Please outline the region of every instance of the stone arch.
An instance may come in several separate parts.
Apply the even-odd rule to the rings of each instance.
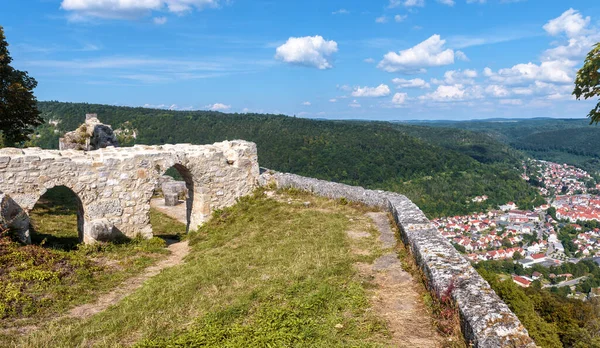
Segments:
[[[198,228],[204,221],[208,212],[208,201],[206,191],[202,186],[199,180],[195,175],[191,167],[183,161],[168,161],[162,165],[157,165],[157,170],[162,177],[170,168],[174,168],[179,174],[185,183],[187,190],[187,196],[185,202],[186,214],[186,234]]]
[[[77,221],[78,243],[84,242],[85,224],[86,226],[85,217],[85,213],[84,204],[80,196],[70,185],[62,183],[57,183],[56,185],[45,187],[42,189],[32,205],[28,210],[29,219],[31,223],[31,218],[30,216],[31,212],[39,202],[49,191],[62,189],[68,192],[68,194],[72,197],[77,209],[76,216],[77,214]],[[28,240],[31,242],[31,239]],[[31,237],[31,233],[29,236]]]

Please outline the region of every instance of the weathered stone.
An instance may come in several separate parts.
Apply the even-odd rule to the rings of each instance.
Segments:
[[[184,145],[138,146],[131,148],[105,148],[92,152],[85,152],[72,150],[0,149],[0,156],[7,165],[0,169],[0,191],[9,195],[26,215],[47,190],[57,186],[65,186],[71,189],[82,203],[83,239],[91,243],[95,237],[84,234],[91,229],[84,228],[91,221],[106,218],[114,225],[116,231],[130,237],[141,235],[148,237],[152,236],[149,220],[150,200],[161,175],[169,168],[175,165],[184,170],[194,192],[183,192],[181,198],[189,197],[191,209],[189,229],[194,230],[206,220],[214,209],[220,209],[234,204],[239,197],[250,193],[257,185],[259,170],[255,144],[243,141],[230,141],[209,145]],[[228,151],[237,153],[237,157],[251,161],[254,165],[249,168],[242,168],[232,165],[222,169],[228,179],[225,183],[217,184],[213,168],[219,168]],[[48,166],[30,166],[31,162],[25,162],[23,158],[35,156],[43,159]],[[143,161],[148,166],[141,178],[138,172]],[[178,183],[178,190],[187,189],[185,183]],[[97,166],[97,158],[103,158],[102,166]]]
[[[11,230],[21,242],[27,244],[31,243],[29,228],[30,222],[29,218],[25,211],[13,200],[7,195],[0,193],[0,230]]]
[[[112,146],[114,147],[118,146],[118,141],[110,125],[105,125],[100,122],[95,114],[87,114],[85,123],[76,130],[65,134],[63,138],[59,139],[59,150],[80,150],[91,151]]]
[[[409,248],[426,278],[426,283],[432,292],[439,297],[450,296],[457,305],[461,318],[462,330],[467,342],[477,347],[493,348],[500,347],[535,347],[535,344],[517,317],[495,293],[488,284],[477,272],[431,224],[421,210],[405,196],[395,193],[372,190],[288,174],[266,171],[259,177],[259,184],[263,186],[274,184],[281,188],[296,188],[334,199],[342,198],[386,209],[392,214],[399,229],[402,240]]]
[[[92,243],[96,241],[106,241],[113,240],[116,235],[113,230],[113,224],[107,219],[103,218],[89,221],[85,224],[84,229],[84,242],[88,243]]]
[[[165,206],[174,206],[178,205],[179,201],[179,195],[176,193],[166,193],[165,195],[164,193]]]

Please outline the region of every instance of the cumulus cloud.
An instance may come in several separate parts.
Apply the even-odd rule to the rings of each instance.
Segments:
[[[485,92],[489,95],[493,96],[494,97],[506,97],[510,95],[510,93],[504,86],[498,85],[490,85],[486,87]]]
[[[311,106],[311,102],[307,101],[306,101],[302,103],[302,105],[307,106]]]
[[[358,100],[354,100],[348,105],[352,108],[359,108],[362,106],[356,101]]]
[[[337,102],[337,99],[335,98],[333,98],[328,100],[330,101],[328,102],[335,103]]]
[[[227,105],[220,103],[216,103],[211,105],[210,104],[205,107],[208,109],[214,111],[220,111],[227,110],[231,109],[231,105]]]
[[[392,103],[396,105],[399,105],[404,104],[407,98],[407,93],[397,93],[393,96],[392,101]]]
[[[500,104],[505,105],[510,105],[515,106],[522,105],[523,103],[523,101],[519,99],[501,99],[499,102]]]
[[[587,17],[584,18],[582,14],[575,10],[569,9],[560,16],[551,20],[543,27],[546,32],[551,35],[565,38],[566,42],[544,52],[543,57],[548,60],[557,59],[574,58],[578,60],[584,57],[594,44],[600,41],[600,29],[590,26],[591,18]]]
[[[538,65],[530,62],[526,64],[518,64],[510,68],[500,69],[496,74],[490,69],[483,72],[493,81],[500,82],[504,84],[521,84],[530,81],[539,81],[559,83],[572,83],[574,80],[574,70],[575,62],[568,60],[555,60],[553,61],[545,61]]]
[[[356,87],[352,93],[352,97],[383,97],[388,96],[391,92],[389,86],[385,85],[386,84],[382,84],[376,87]]]
[[[63,0],[60,7],[64,10],[74,12],[74,18],[80,19],[88,17],[93,17],[113,19],[135,18],[143,16],[155,11],[159,11],[166,10],[174,13],[181,14],[192,10],[193,9],[201,10],[205,8],[214,8],[219,6],[222,0]]]
[[[482,87],[478,86],[473,86],[467,87],[461,84],[456,84],[454,85],[442,85],[438,86],[434,92],[423,95],[418,98],[423,101],[444,102],[457,102],[484,98]]]
[[[287,63],[309,67],[314,67],[322,70],[332,68],[331,59],[332,55],[338,51],[338,47],[336,41],[326,41],[322,36],[295,37],[290,37],[286,43],[277,48],[275,58]]]
[[[454,70],[446,71],[444,75],[444,80],[432,79],[433,84],[444,84],[448,85],[459,84],[474,84],[475,82],[474,77],[475,79],[478,75],[477,71],[469,69],[463,70]]]
[[[373,63],[376,61],[372,58],[367,58],[363,60],[365,61],[363,62],[369,63]]]
[[[437,0],[439,3],[450,6],[454,6],[455,3],[454,0]]]
[[[411,79],[395,78],[391,81],[399,88],[430,88],[430,84],[425,81],[425,80],[419,78]]]
[[[563,13],[562,15],[557,18],[551,20],[543,26],[544,30],[551,35],[555,36],[559,34],[564,33],[569,37],[573,37],[581,34],[586,28],[589,24],[591,20],[589,16],[584,18],[579,12],[571,8]]]
[[[378,68],[388,72],[403,72],[407,73],[426,72],[425,68],[430,67],[449,65],[454,63],[455,53],[452,49],[444,49],[445,40],[442,40],[438,34],[433,36],[411,48],[397,52],[390,52],[385,55],[382,61],[378,64]]]

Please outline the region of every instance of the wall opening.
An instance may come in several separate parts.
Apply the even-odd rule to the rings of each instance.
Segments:
[[[194,194],[194,184],[191,174],[187,168],[179,164],[175,165],[167,169],[165,173],[159,178],[157,186],[156,185],[151,203],[151,214],[150,218],[154,236],[164,238],[168,240],[173,239],[178,240],[181,235],[189,232],[193,212]]]
[[[64,186],[58,186],[48,190],[44,195],[43,194],[29,213],[30,221],[30,232],[32,244],[35,244],[66,251],[75,249],[83,240],[84,217],[83,204],[77,195],[70,189]]]

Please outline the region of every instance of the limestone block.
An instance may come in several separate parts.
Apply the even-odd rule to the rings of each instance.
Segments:
[[[29,217],[21,207],[12,199],[7,195],[0,193],[0,230],[9,230],[14,233],[19,241],[25,244],[29,244],[31,243],[29,227],[30,223]]]
[[[164,193],[165,206],[176,206],[179,202],[179,195],[176,193],[166,193],[165,195]]]
[[[108,241],[114,239],[116,233],[113,230],[113,224],[107,219],[97,219],[86,222],[84,226],[84,243],[88,244],[97,241]]]

